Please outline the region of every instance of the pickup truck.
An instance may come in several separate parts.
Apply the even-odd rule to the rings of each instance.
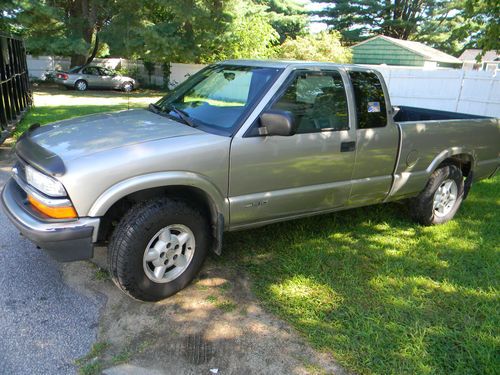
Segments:
[[[440,224],[452,219],[474,182],[494,175],[499,168],[500,120],[495,118],[392,105],[382,75],[372,68],[324,63],[236,60],[210,65],[191,77],[149,108],[93,115],[58,122],[42,127],[35,124],[18,140],[15,149],[17,157],[11,178],[3,189],[1,202],[7,215],[21,233],[62,262],[92,258],[94,245],[107,244],[109,270],[116,285],[133,298],[148,301],[161,300],[181,290],[196,276],[209,250],[220,254],[224,232],[256,227],[282,221],[374,204],[405,199],[415,220],[424,225]]]

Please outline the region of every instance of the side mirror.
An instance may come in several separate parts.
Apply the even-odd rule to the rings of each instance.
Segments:
[[[260,117],[260,122],[261,126],[259,129],[259,135],[276,136],[291,136],[295,134],[297,129],[297,124],[294,116],[291,112],[287,111],[272,110],[262,113]]]

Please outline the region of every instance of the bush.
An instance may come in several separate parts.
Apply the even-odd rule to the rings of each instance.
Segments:
[[[276,48],[277,57],[290,60],[305,60],[320,61],[342,63],[349,63],[352,59],[352,54],[350,48],[342,46],[340,39],[340,33],[336,31],[324,31],[317,34],[312,34],[303,36],[299,36],[295,39],[288,39],[280,46]]]

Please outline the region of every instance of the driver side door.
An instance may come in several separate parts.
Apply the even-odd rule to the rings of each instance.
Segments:
[[[234,229],[256,224],[277,221],[284,218],[299,217],[309,213],[333,210],[345,205],[349,196],[355,159],[355,150],[345,146],[354,144],[356,136],[350,113],[355,109],[350,107],[346,92],[347,76],[342,70],[326,70],[320,71],[300,70],[293,73],[264,110],[284,110],[293,113],[298,123],[297,134],[290,136],[263,136],[258,134],[259,120],[241,137],[233,139],[230,156],[229,194],[230,210],[230,226]]]

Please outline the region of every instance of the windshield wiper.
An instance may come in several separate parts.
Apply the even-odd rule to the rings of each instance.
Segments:
[[[194,128],[198,126],[194,124],[194,123],[190,118],[189,114],[188,114],[184,111],[179,109],[172,105],[171,105],[167,107],[167,109],[175,112],[180,118],[183,122],[189,126]]]
[[[189,115],[184,111],[179,109],[172,105],[167,106],[169,107],[164,108],[156,104],[152,103],[150,103],[148,108],[153,112],[158,114],[159,113],[167,113],[171,111],[175,112],[176,113],[178,117],[174,118],[179,119],[187,125],[194,128],[198,126],[191,120]]]
[[[156,104],[152,103],[150,103],[148,107],[148,109],[155,113],[160,113],[162,111],[161,107]]]

